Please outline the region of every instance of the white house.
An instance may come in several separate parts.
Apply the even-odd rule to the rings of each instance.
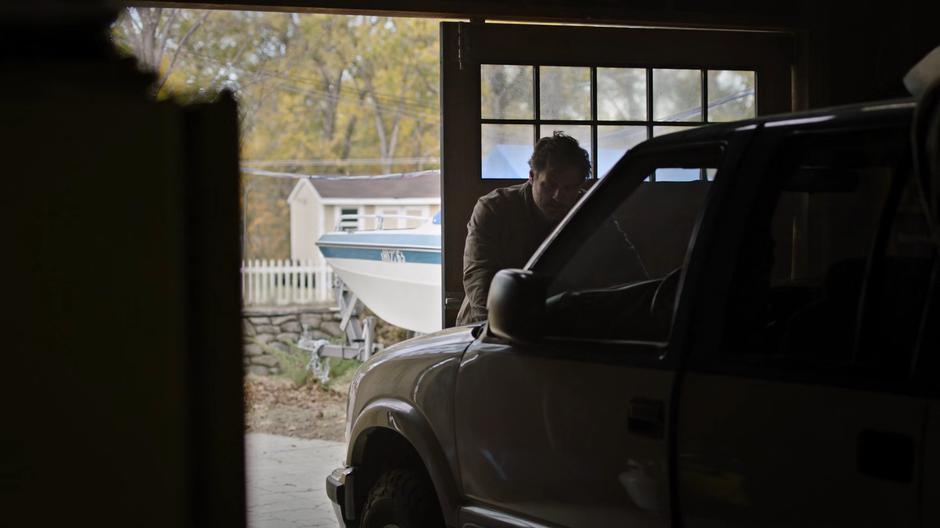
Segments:
[[[375,216],[410,216],[430,218],[440,210],[440,174],[438,170],[374,176],[313,176],[299,180],[288,197],[291,219],[291,258],[295,260],[311,260],[321,264],[323,260],[314,242],[323,234],[338,229],[373,229],[377,226]],[[393,218],[383,219],[383,229],[415,227],[422,221]],[[358,220],[340,220],[341,215],[363,215]]]

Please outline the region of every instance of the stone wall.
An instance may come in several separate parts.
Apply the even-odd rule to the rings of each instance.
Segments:
[[[281,373],[281,366],[276,355],[270,353],[272,349],[287,353],[300,337],[305,324],[308,328],[312,338],[341,342],[344,338],[340,328],[340,314],[336,309],[329,306],[305,306],[303,307],[248,307],[243,310],[243,349],[244,364],[246,372],[262,375]]]

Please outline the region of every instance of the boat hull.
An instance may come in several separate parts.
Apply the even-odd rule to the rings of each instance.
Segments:
[[[425,235],[399,236],[389,232],[373,233],[337,233],[325,235],[318,242],[318,246],[334,272],[365,305],[380,318],[396,326],[422,333],[430,333],[442,329],[441,297],[441,256],[439,246],[434,247],[435,239],[439,245],[439,234],[436,238]],[[395,245],[382,243],[395,241]]]

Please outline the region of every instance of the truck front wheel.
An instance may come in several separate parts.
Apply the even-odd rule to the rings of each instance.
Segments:
[[[394,469],[383,473],[369,492],[368,498],[363,508],[361,528],[426,528],[443,527],[444,523],[438,502],[430,482],[416,471],[409,469]]]

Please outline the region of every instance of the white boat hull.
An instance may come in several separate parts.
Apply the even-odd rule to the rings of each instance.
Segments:
[[[408,230],[370,231],[346,233],[337,232],[324,235],[317,243],[328,264],[332,267],[335,273],[364,304],[380,318],[396,326],[422,333],[430,333],[442,329],[440,228],[437,224],[420,228]]]
[[[439,265],[431,264],[388,262],[337,258],[328,260],[334,271],[368,308],[384,320],[396,326],[423,333],[431,333],[441,329],[441,271]]]

